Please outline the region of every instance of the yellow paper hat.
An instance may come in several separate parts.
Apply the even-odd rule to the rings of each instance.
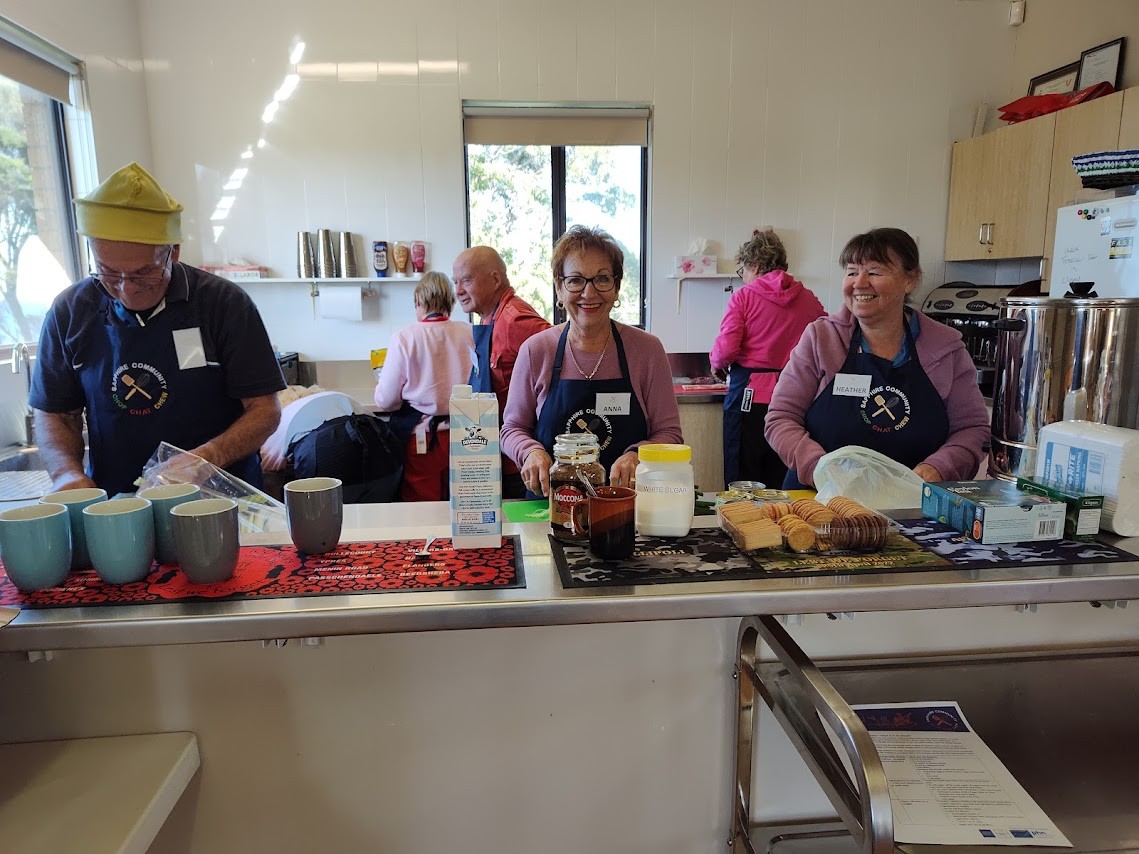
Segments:
[[[157,245],[181,243],[181,205],[162,189],[155,179],[136,163],[132,162],[112,174],[89,195],[75,200],[78,234],[94,238]]]

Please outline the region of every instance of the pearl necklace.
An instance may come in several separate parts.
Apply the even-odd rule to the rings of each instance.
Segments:
[[[598,371],[606,355],[612,335],[612,327],[610,326],[605,344],[596,364],[591,372],[587,373],[581,368],[573,352],[573,346],[571,342],[567,342],[570,358],[576,370],[587,380],[592,380]]]

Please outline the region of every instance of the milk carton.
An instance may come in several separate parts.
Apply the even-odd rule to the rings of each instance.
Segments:
[[[502,529],[502,483],[497,396],[492,393],[473,393],[470,385],[457,385],[452,388],[449,413],[450,429],[450,503],[452,540],[456,548],[500,547]]]

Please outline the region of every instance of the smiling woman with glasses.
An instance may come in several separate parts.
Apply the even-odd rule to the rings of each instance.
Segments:
[[[523,480],[532,497],[549,495],[549,473],[555,436],[568,433],[591,433],[598,436],[601,463],[605,466],[611,486],[631,486],[641,443],[682,443],[678,409],[669,364],[660,340],[643,330],[614,322],[610,316],[619,299],[624,267],[624,249],[602,229],[574,225],[558,241],[553,250],[552,269],[558,305],[566,311],[567,323],[532,336],[521,348],[510,384],[501,436],[502,450],[520,466]]]

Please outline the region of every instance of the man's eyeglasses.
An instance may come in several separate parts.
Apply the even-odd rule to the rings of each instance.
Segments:
[[[736,276],[742,280],[746,268],[743,266],[739,266],[736,271]]]
[[[122,285],[129,283],[142,286],[160,283],[166,273],[166,269],[173,251],[169,249],[161,264],[143,273],[137,273],[125,274],[120,272],[100,269],[96,264],[91,271],[91,275],[104,285],[109,287]]]
[[[586,277],[575,275],[559,277],[566,290],[572,293],[581,293],[587,285],[592,283],[596,291],[602,293],[611,291],[615,287],[616,281],[610,274],[601,274],[591,277]]]

